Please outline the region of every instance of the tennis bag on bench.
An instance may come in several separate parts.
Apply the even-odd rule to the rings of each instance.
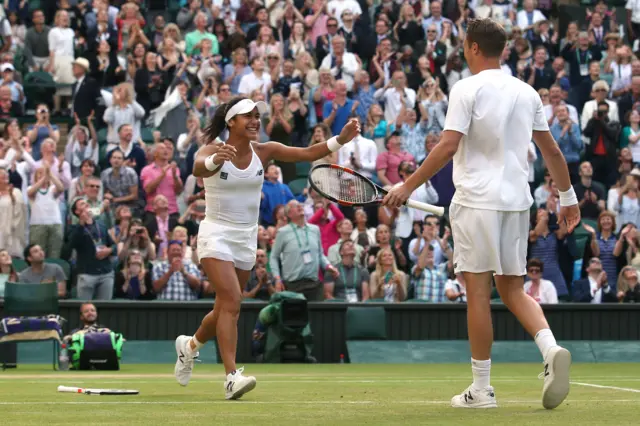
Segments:
[[[119,370],[119,365],[122,353],[122,348],[124,340],[122,334],[111,331],[105,331],[103,332],[78,332],[72,335],[71,342],[69,346],[69,353],[72,370]]]

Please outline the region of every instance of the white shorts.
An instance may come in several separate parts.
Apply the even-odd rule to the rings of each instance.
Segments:
[[[233,262],[236,268],[249,271],[254,267],[256,258],[258,225],[248,228],[236,227],[219,223],[215,223],[205,220],[200,223],[197,241],[197,249],[198,257],[200,261],[205,258],[213,258]]]
[[[521,276],[526,275],[526,258],[527,252],[530,215],[529,210],[515,212],[486,210],[467,207],[452,203],[449,212],[454,242],[454,272],[469,272],[474,273],[493,272],[497,275],[504,275]]]

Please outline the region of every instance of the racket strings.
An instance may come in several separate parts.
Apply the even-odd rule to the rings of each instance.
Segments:
[[[356,204],[373,202],[377,197],[377,193],[374,187],[368,180],[336,168],[327,168],[315,169],[312,176],[313,183],[323,192],[327,195],[343,202]]]

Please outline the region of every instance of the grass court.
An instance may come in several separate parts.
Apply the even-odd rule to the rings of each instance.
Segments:
[[[470,366],[465,364],[375,365],[350,364],[332,365],[248,365],[245,374],[255,375],[258,380],[257,388],[238,401],[224,401],[222,365],[197,364],[189,387],[179,387],[173,376],[173,365],[125,365],[119,372],[55,372],[45,365],[20,365],[17,369],[0,372],[0,424],[7,426],[22,425],[66,425],[70,424],[109,425],[221,424],[226,425],[447,425],[639,425],[640,385],[640,364],[575,364],[572,368],[572,390],[566,402],[555,410],[544,410],[541,405],[542,380],[536,378],[542,370],[542,364],[495,364],[492,368],[492,381],[500,408],[492,410],[454,410],[448,405],[452,396],[463,391],[470,383]],[[57,385],[100,388],[139,389],[138,396],[97,396],[57,393]]]

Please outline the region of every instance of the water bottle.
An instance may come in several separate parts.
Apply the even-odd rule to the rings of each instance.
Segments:
[[[69,359],[68,352],[66,344],[62,344],[61,349],[59,355],[59,365],[58,367],[60,371],[65,371],[69,370]]]
[[[342,364],[344,364],[345,363],[344,354],[340,354],[340,359],[339,363]]]

